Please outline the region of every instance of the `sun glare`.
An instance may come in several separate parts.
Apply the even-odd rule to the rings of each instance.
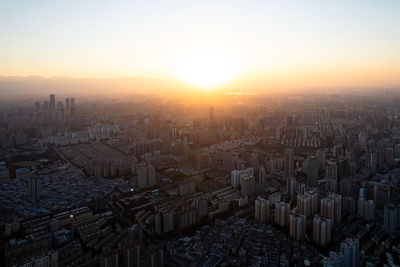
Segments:
[[[233,78],[236,73],[232,59],[220,52],[213,50],[200,50],[186,55],[183,57],[181,65],[178,69],[178,78],[195,86],[202,89],[212,89],[219,86]]]

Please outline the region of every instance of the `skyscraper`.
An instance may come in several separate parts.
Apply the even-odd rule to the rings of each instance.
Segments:
[[[285,167],[285,174],[286,178],[295,177],[294,170],[294,153],[293,149],[288,148],[286,149],[285,150],[285,163],[284,161]]]
[[[285,173],[286,181],[287,185],[287,189],[288,195],[293,198],[295,194],[296,182],[294,170],[294,153],[293,149],[287,148],[284,153],[285,157],[284,161]]]
[[[324,150],[319,150],[316,152],[316,156],[318,161],[319,169],[325,170],[323,169],[325,169],[325,165],[326,151]]]
[[[266,184],[266,170],[262,165],[259,170],[259,184],[263,186],[267,185]]]
[[[289,223],[290,205],[289,203],[281,202],[276,202],[275,205],[275,221],[278,225],[283,226],[287,226]]]
[[[287,186],[288,186],[287,190],[288,194],[290,197],[294,197],[296,192],[296,178],[292,177],[290,177],[289,179],[288,177]]]
[[[56,104],[55,100],[55,96],[54,94],[50,94],[49,107],[51,110],[55,110]]]
[[[310,156],[308,160],[308,164],[307,179],[307,185],[311,187],[316,187],[318,184],[318,162],[315,156]]]

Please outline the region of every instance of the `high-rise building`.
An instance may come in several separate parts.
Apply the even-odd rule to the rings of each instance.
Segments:
[[[323,170],[325,169],[325,165],[326,151],[324,150],[319,150],[316,152],[317,162],[318,160],[319,169]]]
[[[267,185],[266,184],[266,170],[262,165],[259,170],[259,184],[263,186]]]
[[[32,201],[36,202],[37,201],[40,199],[40,178],[35,176],[36,177],[31,177],[29,180],[29,189],[30,195],[32,199]]]
[[[56,106],[55,96],[54,94],[50,94],[49,107],[51,110],[55,110]]]
[[[303,241],[304,239],[306,228],[306,217],[305,215],[293,214],[291,215],[290,216],[290,236],[296,240],[299,241]]]
[[[124,247],[122,250],[122,262],[124,266],[140,267],[140,243],[138,242],[132,242]]]
[[[340,247],[340,251],[343,256],[343,260],[344,266],[354,267],[358,267],[359,265],[359,241],[360,240],[356,239],[347,238],[346,240],[342,242]]]
[[[318,212],[318,204],[319,206],[318,199],[318,192],[315,190],[311,190],[307,191],[303,191],[305,192],[302,194],[297,195],[297,212],[304,215],[309,216]]]
[[[304,194],[301,194],[297,195],[297,212],[301,214],[306,216],[310,216],[311,212],[311,201],[309,196]]]
[[[304,193],[305,195],[309,196],[310,202],[310,210],[311,214],[314,214],[318,212],[319,204],[318,199],[319,201],[318,195],[318,191],[315,189],[311,189],[313,190],[309,190]]]
[[[255,201],[255,220],[262,222],[268,222],[269,220],[269,201],[261,197],[258,197]]]
[[[248,175],[246,172],[242,177],[242,193],[243,196],[247,196],[249,197],[254,195],[255,193],[255,177],[252,175]]]
[[[290,212],[290,205],[289,203],[281,202],[276,202],[275,205],[275,223],[276,223],[281,226],[286,226],[289,224]]]
[[[288,195],[293,198],[295,196],[296,192],[296,178],[294,177],[290,177],[289,179],[288,177],[287,187],[288,185],[287,189]]]
[[[254,176],[254,172],[253,168],[248,168],[244,170],[233,170],[231,173],[231,186],[235,188],[237,188],[240,186],[242,186],[243,180],[245,175]]]
[[[313,240],[316,245],[324,247],[331,242],[331,220],[329,219],[324,219],[320,217],[317,215],[315,215],[313,221]]]
[[[367,189],[363,188],[360,188],[359,191],[359,198],[362,198],[367,199]]]
[[[240,180],[241,172],[238,170],[233,170],[231,173],[231,186],[235,188],[238,188],[240,184]]]
[[[142,189],[148,187],[147,174],[147,167],[142,165],[137,167],[138,185],[139,189]]]
[[[154,229],[156,234],[160,235],[164,233],[167,233],[174,230],[175,226],[175,213],[172,211],[165,210],[155,214],[154,219],[154,225],[155,229]]]
[[[203,199],[195,200],[195,205],[197,212],[197,216],[199,219],[203,217],[208,215],[208,202],[207,198],[201,198]]]
[[[372,200],[368,200],[363,197],[359,197],[358,202],[358,216],[366,220],[371,221],[375,219],[375,208],[374,201]],[[361,191],[360,194],[361,196]]]
[[[158,248],[153,248],[149,250],[148,255],[148,262],[147,266],[152,267],[162,267],[164,266],[163,257],[163,251],[162,247],[156,247]]]
[[[370,171],[372,174],[376,173],[376,171],[378,163],[378,153],[376,152],[372,152],[371,154],[370,152],[369,159],[369,163]]]
[[[400,144],[396,144],[395,146],[394,153],[394,157],[396,158],[400,158]]]
[[[285,155],[285,163],[284,161],[285,167],[285,174],[286,178],[295,177],[294,160],[294,150],[289,148],[287,148],[284,153]]]
[[[332,193],[333,194],[329,194],[326,198],[322,198],[321,201],[320,215],[324,218],[328,218],[331,220],[332,224],[340,224],[341,222],[342,214],[341,209],[342,211],[342,197],[340,194],[336,194]]]
[[[387,204],[391,202],[391,186],[388,184],[380,183],[376,183],[374,186],[374,202],[377,208],[382,208]]]
[[[325,189],[327,192],[331,192],[336,193],[337,191],[338,186],[338,182],[337,178],[332,178],[326,177],[325,180]]]
[[[311,187],[316,187],[318,184],[318,162],[315,156],[310,156],[308,160],[308,164],[307,179],[307,185]]]
[[[348,238],[342,242],[340,248],[340,252],[334,252],[332,250],[329,254],[329,258],[327,258],[323,259],[323,267],[340,267],[344,266],[349,267],[358,267],[359,265],[359,240],[357,239]]]
[[[388,204],[386,204],[384,208],[384,223],[383,228],[386,232],[391,233],[395,232],[398,228],[399,230],[399,214],[400,212],[399,207],[390,203]]]

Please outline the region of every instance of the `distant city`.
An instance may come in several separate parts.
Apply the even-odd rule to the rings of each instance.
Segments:
[[[143,95],[114,99],[55,95],[0,103],[0,242],[2,265],[7,266],[224,266],[400,266],[400,95],[387,92],[377,92],[373,94],[356,94],[230,95],[225,95],[228,101],[211,104],[191,104],[161,96]]]

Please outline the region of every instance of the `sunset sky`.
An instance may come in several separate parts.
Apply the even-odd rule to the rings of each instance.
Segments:
[[[0,76],[19,76],[38,75],[46,77],[59,76],[77,78],[97,78],[142,77],[175,79],[203,88],[223,86],[254,88],[275,87],[346,87],[400,86],[400,1],[373,0],[355,1],[214,1],[94,1],[30,1],[1,0],[0,5]]]

